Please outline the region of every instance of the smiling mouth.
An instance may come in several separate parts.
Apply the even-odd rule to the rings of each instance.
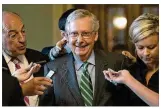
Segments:
[[[79,48],[83,48],[87,46],[88,45],[83,45],[85,46],[75,46]]]

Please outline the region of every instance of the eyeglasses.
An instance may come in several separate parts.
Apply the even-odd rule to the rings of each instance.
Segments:
[[[91,38],[92,34],[95,33],[94,31],[90,32],[84,32],[86,31],[80,33],[76,32],[71,32],[67,34],[70,36],[70,37],[75,39],[76,37],[77,39],[80,34],[84,39],[88,39]]]

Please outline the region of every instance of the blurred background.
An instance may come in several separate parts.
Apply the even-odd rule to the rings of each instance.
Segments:
[[[119,52],[123,50],[127,50],[131,52],[133,55],[134,51],[134,47],[131,42],[129,37],[128,32],[129,27],[134,19],[143,13],[150,13],[154,14],[159,15],[159,4],[151,4],[153,5],[147,4],[98,4],[74,4],[76,5],[68,4],[15,4],[2,4],[2,10],[10,11],[18,13],[22,18],[24,22],[26,30],[28,48],[32,48],[41,51],[42,49],[43,48],[48,46],[55,45],[57,41],[61,39],[61,38],[58,26],[58,20],[62,13],[67,10],[71,8],[77,8],[86,9],[90,11],[96,15],[100,22],[99,36],[99,40],[101,41],[103,48],[107,51],[114,51]]]

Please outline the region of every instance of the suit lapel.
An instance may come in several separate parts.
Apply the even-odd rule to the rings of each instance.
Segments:
[[[10,71],[5,59],[3,55],[2,56],[2,72],[4,70],[7,71],[8,74],[10,74]],[[2,73],[2,74],[3,74],[4,73]]]
[[[30,54],[30,53],[29,49],[26,49],[25,56],[29,64],[30,63],[34,61],[32,60],[35,60],[34,54]]]
[[[72,95],[75,99],[79,106],[80,105],[84,105],[84,103],[80,92],[79,87],[77,80],[77,77],[75,71],[74,65],[73,61],[74,62],[73,56],[74,55],[70,54],[67,60],[68,60],[65,64],[67,65],[63,65],[61,66],[65,68],[61,68],[66,70],[63,71],[64,75],[63,74],[62,78],[64,82],[65,83],[67,84],[69,89],[72,94]]]
[[[101,72],[105,69],[107,69],[108,64],[106,60],[103,55],[98,54],[100,53],[95,52],[95,64],[96,62],[95,69],[95,84],[94,97],[93,104],[95,105],[99,105],[97,104],[100,98],[102,93],[101,93],[103,88],[106,81],[104,78],[103,72]]]

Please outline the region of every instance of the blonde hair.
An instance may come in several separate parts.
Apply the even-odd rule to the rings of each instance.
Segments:
[[[78,9],[76,10],[70,14],[67,18],[66,25],[65,26],[65,30],[68,31],[69,30],[69,26],[70,22],[74,21],[74,20],[86,17],[90,17],[93,25],[92,27],[93,31],[97,32],[99,28],[99,22],[95,15],[88,11],[89,10],[82,9]]]
[[[159,36],[159,16],[154,15],[149,13],[144,13],[134,20],[130,27],[129,32],[130,37],[133,43],[135,43],[147,37],[148,37],[153,34],[158,34]]]

